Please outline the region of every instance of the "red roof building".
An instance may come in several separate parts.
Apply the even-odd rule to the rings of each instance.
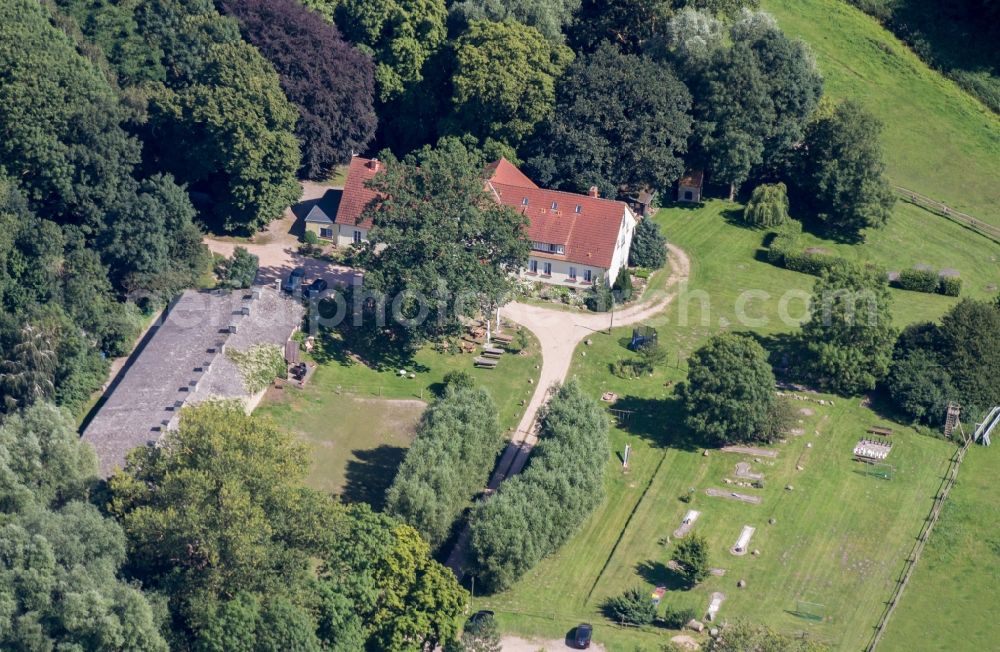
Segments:
[[[626,266],[636,218],[625,202],[600,198],[595,187],[586,195],[541,188],[504,157],[484,168],[485,188],[498,202],[519,212],[528,218],[527,235],[533,245],[528,266],[522,273],[525,277],[549,283],[585,286],[602,279],[609,284],[613,283],[620,269]],[[347,178],[334,221],[338,228],[338,244],[350,244],[366,237],[372,225],[371,219],[362,219],[363,211],[377,199],[377,195],[364,185],[379,172],[379,161],[356,157],[351,160]]]

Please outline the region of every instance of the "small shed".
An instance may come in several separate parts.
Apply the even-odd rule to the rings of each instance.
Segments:
[[[704,174],[702,170],[688,170],[678,182],[678,189],[677,200],[681,202],[698,203],[702,202],[702,193]]]
[[[653,212],[653,204],[655,193],[648,189],[644,189],[636,193],[628,195],[628,203],[631,210],[637,215],[644,217],[649,217]]]

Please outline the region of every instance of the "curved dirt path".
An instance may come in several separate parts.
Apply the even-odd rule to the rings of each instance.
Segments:
[[[611,324],[612,313],[577,313],[515,302],[501,308],[501,314],[530,330],[539,339],[542,356],[542,366],[536,388],[517,429],[513,434],[489,481],[488,490],[495,491],[505,479],[521,471],[538,439],[536,433],[538,412],[547,401],[554,385],[563,381],[568,373],[576,346],[588,336],[598,332],[606,332]],[[690,259],[680,247],[668,244],[671,273],[663,288],[653,288],[648,299],[613,313],[614,326],[623,326],[647,320],[663,311],[676,295],[669,290],[690,277]],[[464,527],[445,563],[460,578],[468,544],[469,529]]]
[[[539,339],[542,356],[542,366],[537,387],[511,442],[518,444],[519,449],[505,467],[503,458],[497,471],[504,471],[502,476],[492,478],[489,487],[494,490],[505,477],[516,474],[523,468],[531,449],[537,441],[536,433],[538,412],[547,401],[553,385],[562,382],[568,374],[574,352],[581,341],[597,332],[606,332],[611,324],[611,313],[577,313],[514,302],[501,309],[503,315],[530,330]],[[623,326],[645,321],[662,312],[676,295],[668,291],[690,275],[690,260],[683,250],[673,245],[668,245],[671,274],[663,288],[651,290],[654,295],[642,302],[614,312],[614,326]]]

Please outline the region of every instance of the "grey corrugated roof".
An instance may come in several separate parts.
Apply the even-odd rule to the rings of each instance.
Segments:
[[[83,439],[94,446],[100,462],[101,473],[106,476],[124,464],[126,453],[134,447],[155,443],[168,428],[176,427],[176,416],[181,406],[211,398],[248,398],[238,368],[223,354],[223,346],[243,350],[255,344],[268,343],[282,345],[299,324],[303,315],[302,305],[270,288],[259,288],[256,300],[254,291],[216,292],[186,291],[173,305],[151,333],[144,346],[133,354],[121,377],[83,433]],[[250,306],[250,315],[241,315],[244,304]],[[234,322],[237,326],[237,333],[227,332]]]

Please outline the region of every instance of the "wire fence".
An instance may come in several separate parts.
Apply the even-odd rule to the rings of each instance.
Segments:
[[[904,567],[882,614],[876,626],[871,639],[865,650],[871,652],[875,649],[882,637],[885,629],[907,585],[934,527],[937,522],[944,504],[957,479],[959,469],[968,449],[972,442],[971,438],[967,438],[961,447],[956,451],[952,457],[930,511],[909,555],[904,563]]]
[[[939,201],[921,194],[913,190],[900,186],[894,186],[894,190],[901,199],[962,225],[1000,244],[1000,228],[968,214],[954,209]]]

